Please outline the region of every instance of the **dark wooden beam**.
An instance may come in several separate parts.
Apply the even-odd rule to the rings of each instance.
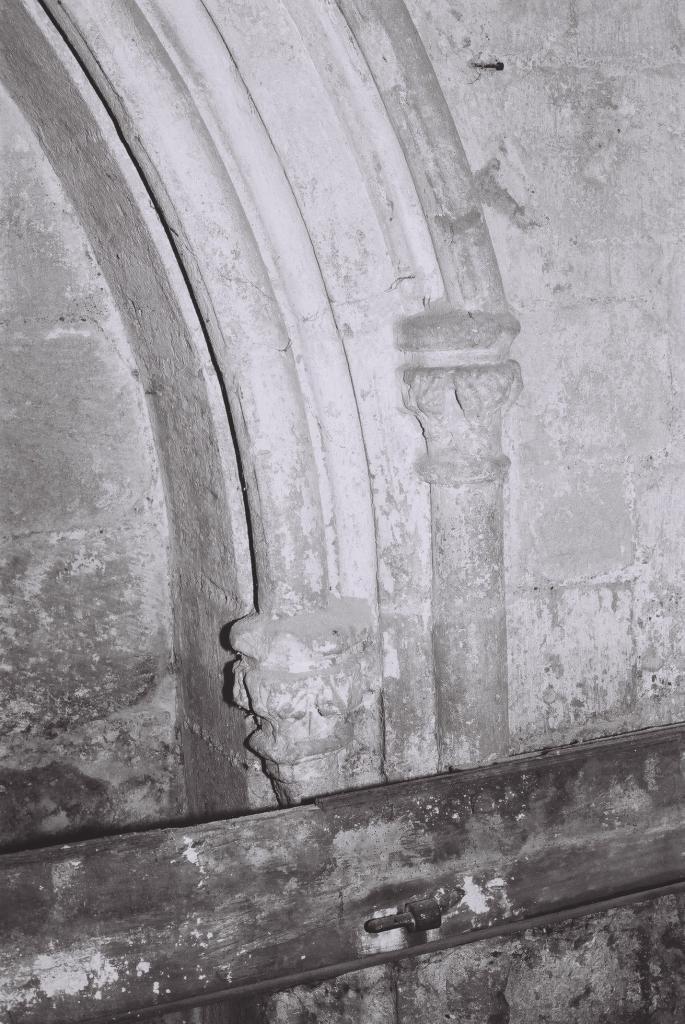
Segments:
[[[334,796],[306,806],[183,828],[143,832],[0,857],[0,1009],[11,1024],[29,1024],[141,1018],[158,1009],[193,1004],[266,985],[283,986],[557,919],[685,887],[685,727],[674,727],[565,748],[488,767]],[[448,912],[439,931],[369,935],[363,924],[370,916],[460,885],[466,898]]]

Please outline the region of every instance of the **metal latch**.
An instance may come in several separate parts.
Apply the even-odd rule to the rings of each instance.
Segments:
[[[364,926],[366,931],[375,934],[399,928],[405,928],[411,932],[432,930],[441,926],[443,912],[459,903],[465,894],[465,890],[455,886],[449,893],[440,892],[435,896],[406,903],[403,911],[390,915],[372,918],[366,921]]]

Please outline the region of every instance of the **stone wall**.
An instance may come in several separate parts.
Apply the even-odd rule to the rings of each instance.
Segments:
[[[682,31],[676,2],[516,1],[436,0],[409,4],[450,105],[478,183],[509,301],[523,324],[514,348],[527,387],[505,421],[507,449],[512,461],[508,499],[507,564],[510,714],[516,750],[683,719],[685,710],[685,553],[680,525],[685,499],[685,423],[683,411],[683,160],[677,137],[682,128]],[[471,61],[502,60],[503,71],[477,70]]]
[[[685,711],[685,562],[681,524],[685,500],[685,438],[683,414],[683,161],[677,137],[682,128],[682,32],[675,3],[509,2],[502,0],[410,0],[411,10],[447,98],[478,185],[509,300],[523,326],[511,352],[521,364],[525,388],[505,420],[505,448],[512,462],[505,502],[507,521],[505,542],[512,750],[524,750],[681,720]],[[464,1024],[648,1024],[676,1024],[685,1013],[682,903],[669,899],[484,945],[338,979],[320,988],[301,987],[262,1008],[270,1021],[454,1021]],[[502,71],[475,69],[473,61],[505,63]]]
[[[503,424],[511,467],[504,505],[511,751],[515,752],[683,719],[685,556],[680,522],[685,501],[682,330],[682,207],[680,32],[674,2],[410,0],[408,6],[432,61],[472,169],[511,307],[522,323],[511,353],[522,366],[525,389]],[[278,613],[295,584],[279,566],[314,573],[325,596],[365,599],[378,617],[383,651],[384,773],[392,778],[437,768],[430,616],[432,577],[430,499],[415,465],[426,449],[419,425],[403,405],[401,379],[408,355],[397,347],[397,323],[442,300],[443,282],[420,201],[378,97],[346,52],[347,38],[326,5],[261,3],[279,17],[254,18],[255,4],[212,4],[240,71],[195,63],[206,42],[189,32],[180,41],[158,3],[143,6],[175,61],[197,147],[174,142],[178,112],[145,87],[144,67],[128,68],[129,140],[166,138],[167,150],[148,145],[149,176],[172,185],[166,214],[187,269],[201,267],[191,284],[228,388],[237,427],[249,438],[273,436],[276,398],[288,412],[301,400],[298,429],[312,437],[306,472],[321,523],[297,544],[302,508],[275,501],[301,466],[297,450],[261,451],[252,511],[262,536],[262,590]],[[7,341],[2,351],[3,564],[7,602],[0,806],[6,847],[166,820],[180,811],[166,513],[146,406],[122,322],[73,210],[20,114],[3,98],[8,246],[3,250]],[[682,916],[672,899],[392,968],[377,969],[268,1000],[211,1011],[215,1020],[332,1021],[590,1022],[675,1024],[683,1016]],[[180,532],[188,557],[177,576],[197,578],[210,612],[180,601],[189,647],[186,750],[210,750],[216,772],[198,770],[193,807],[221,814],[236,806],[220,766],[259,774],[221,697],[219,630],[249,607],[252,580],[221,544],[202,562],[216,523],[199,540],[190,514]],[[274,330],[269,374],[256,372],[252,348]],[[272,796],[261,775],[240,803],[264,806]],[[109,73],[126,77],[127,59],[115,45]],[[73,4],[89,32],[97,20],[87,4]],[[248,226],[216,231],[218,212]],[[332,365],[345,367],[345,391],[331,385]],[[201,488],[187,484],[178,506],[190,507]],[[212,246],[203,246],[201,214],[212,224]],[[281,390],[273,383],[288,359]],[[474,67],[501,60],[502,70]],[[259,288],[248,276],[259,265]]]
[[[208,1024],[359,1024],[439,1023],[452,1021],[456,1024],[677,1024],[685,1013],[685,995],[682,984],[685,960],[682,938],[683,910],[672,897],[639,907],[626,908],[544,929],[534,929],[509,940],[491,940],[462,949],[344,976],[321,985],[291,990],[255,1017],[250,1009],[234,1008],[234,1016],[210,1018]],[[168,1024],[194,1024],[190,1017]]]
[[[32,133],[6,94],[1,94],[3,188],[1,218],[9,229],[1,250],[3,346],[0,352],[1,496],[2,678],[0,700],[0,841],[4,848],[158,822],[175,816],[179,809],[179,761],[175,735],[175,685],[172,673],[165,508],[144,396],[116,308],[76,216]]]

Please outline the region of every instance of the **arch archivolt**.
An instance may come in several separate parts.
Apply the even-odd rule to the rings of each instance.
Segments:
[[[210,556],[226,580],[227,604],[197,611],[199,586],[179,584],[177,642],[181,652],[194,651],[184,684],[189,723],[221,745],[227,719],[198,648],[233,617],[232,643],[239,656],[235,699],[257,718],[250,744],[262,760],[281,800],[483,760],[506,749],[506,640],[503,590],[501,413],[517,394],[520,375],[506,353],[518,327],[506,306],[494,253],[459,137],[418,35],[401,0],[267,0],[248,2],[137,0],[3,0],[14,33],[24,41],[10,61],[9,78],[99,247],[145,370],[163,381],[153,411],[174,536],[175,573],[191,581]],[[150,190],[162,223],[148,206],[134,164]],[[76,127],[77,145],[65,139],[64,109]],[[120,144],[95,92],[101,95],[129,152]],[[92,85],[67,51],[56,25],[77,56]],[[114,266],[113,239],[126,257]],[[254,567],[256,606],[250,608]]]

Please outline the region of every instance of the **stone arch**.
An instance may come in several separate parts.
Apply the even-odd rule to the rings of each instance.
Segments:
[[[246,486],[258,608],[234,627],[231,642],[240,654],[237,697],[261,725],[251,740],[282,800],[487,757],[506,746],[506,671],[502,563],[500,415],[519,387],[518,370],[505,356],[518,326],[507,308],[490,239],[459,137],[413,23],[402,1],[325,4],[266,0],[255,18],[254,5],[197,0],[183,7],[146,0],[43,2],[103,97],[169,231],[226,391]],[[36,25],[43,16],[34,0],[13,0],[17,16]],[[383,689],[385,735],[381,736],[377,699]],[[463,567],[474,550],[476,568],[465,577]],[[454,672],[465,682],[455,700]],[[198,700],[192,684],[185,700]]]
[[[42,147],[73,202],[109,284],[124,323],[147,400],[164,486],[170,530],[175,657],[186,700],[181,722],[187,732],[186,757],[192,763],[196,718],[207,719],[205,704],[210,700],[225,732],[224,746],[240,748],[245,729],[240,716],[224,709],[203,681],[220,676],[222,660],[215,620],[247,613],[251,606],[252,584],[245,520],[235,456],[220,389],[193,305],[171,248],[143,186],[99,100],[69,50],[38,5],[4,4],[3,81],[37,135]],[[245,779],[228,758],[222,758],[223,801],[246,804]]]

